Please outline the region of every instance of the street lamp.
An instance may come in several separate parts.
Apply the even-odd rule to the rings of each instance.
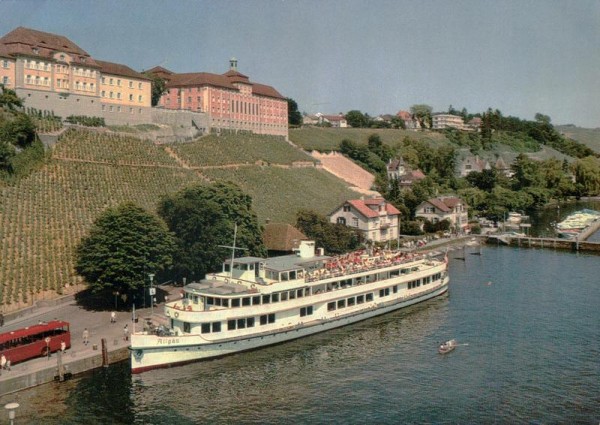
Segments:
[[[151,274],[148,274],[150,281],[150,287],[149,291],[151,304],[151,315],[153,315],[153,311],[154,297],[156,292],[154,287],[153,286],[153,280],[155,275],[153,273],[149,273]]]
[[[10,425],[13,425],[16,414],[16,410],[19,406],[19,404],[15,402],[5,404],[5,408],[8,412],[9,419],[10,421]]]

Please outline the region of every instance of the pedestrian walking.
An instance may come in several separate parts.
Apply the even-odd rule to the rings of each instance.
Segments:
[[[60,348],[62,353],[64,353],[66,349],[66,343],[63,341],[61,341]]]
[[[116,312],[112,311],[114,312],[111,312],[111,323],[116,323]]]
[[[87,346],[89,342],[89,332],[86,327],[83,332],[83,344]]]
[[[7,366],[7,360],[4,354],[3,353],[0,357],[0,366],[1,370],[5,370]]]
[[[128,341],[129,337],[129,329],[127,324],[126,323],[123,329],[124,336],[124,340],[127,341]]]

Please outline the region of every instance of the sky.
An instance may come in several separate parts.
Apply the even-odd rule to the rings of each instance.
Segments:
[[[274,86],[283,96],[295,99],[301,112],[333,114],[359,110],[372,116],[394,114],[415,104],[428,104],[437,112],[466,108],[469,113],[483,112],[489,107],[523,119],[533,119],[537,112],[551,116],[553,124],[570,124],[590,128],[600,127],[600,0],[368,0],[93,0],[0,0],[0,34],[4,35],[19,26],[64,35],[97,59],[125,64],[140,72],[159,65],[175,72],[208,72],[221,74],[228,70],[230,57],[238,58],[238,70],[255,82]]]

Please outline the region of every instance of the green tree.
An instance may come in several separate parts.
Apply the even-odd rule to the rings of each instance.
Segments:
[[[590,156],[576,161],[574,165],[574,170],[579,196],[587,195],[590,196],[595,196],[600,194],[600,160]]]
[[[432,121],[432,107],[428,105],[424,104],[415,104],[410,107],[411,112],[419,122],[421,128],[430,128]]]
[[[10,110],[14,110],[16,108],[21,108],[23,105],[22,99],[19,98],[14,90],[8,89],[2,84],[0,84],[0,107],[5,108]]]
[[[296,101],[290,98],[286,98],[288,105],[288,126],[298,126],[302,125],[302,115],[298,109],[298,105]]]
[[[359,247],[361,243],[361,238],[360,233],[356,230],[343,224],[331,223],[323,216],[313,211],[307,210],[300,210],[297,215],[296,227],[304,233],[308,237],[315,240],[316,245],[325,249],[325,252],[329,254],[338,254],[347,252],[355,249]]]
[[[177,248],[174,258],[173,277],[177,279],[182,277],[203,278],[206,274],[219,269],[223,260],[232,254],[229,250],[218,245],[232,246],[234,229],[237,223],[237,235],[236,246],[247,250],[243,254],[265,256],[266,252],[262,240],[262,231],[252,207],[252,199],[233,183],[227,182],[210,185],[197,184],[167,197],[160,202],[158,211],[176,237]]]
[[[122,293],[131,293],[143,287],[147,273],[164,271],[171,263],[175,245],[166,225],[159,218],[133,203],[125,203],[113,208],[109,208],[97,218],[88,235],[82,239],[76,249],[76,271],[84,278],[93,292],[110,291],[118,291]]]
[[[10,143],[15,146],[21,148],[25,148],[31,145],[36,139],[36,132],[35,125],[29,116],[21,112],[16,112],[13,118],[4,122],[0,127],[0,140]]]
[[[163,94],[167,92],[166,84],[166,80],[155,74],[147,72],[142,73],[151,80],[151,104],[153,107],[158,105],[159,101]]]
[[[369,119],[368,115],[363,114],[360,110],[350,110],[345,116],[347,122],[351,127],[355,128],[359,128],[368,127],[370,119]]]

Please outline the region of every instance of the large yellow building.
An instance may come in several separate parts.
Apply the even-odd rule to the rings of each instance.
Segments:
[[[70,115],[82,115],[103,117],[108,124],[151,122],[151,87],[150,80],[141,74],[124,65],[96,60],[66,37],[26,28],[20,27],[0,38],[0,81],[5,87],[15,90],[18,96],[24,99],[27,107],[51,111],[64,118]]]

